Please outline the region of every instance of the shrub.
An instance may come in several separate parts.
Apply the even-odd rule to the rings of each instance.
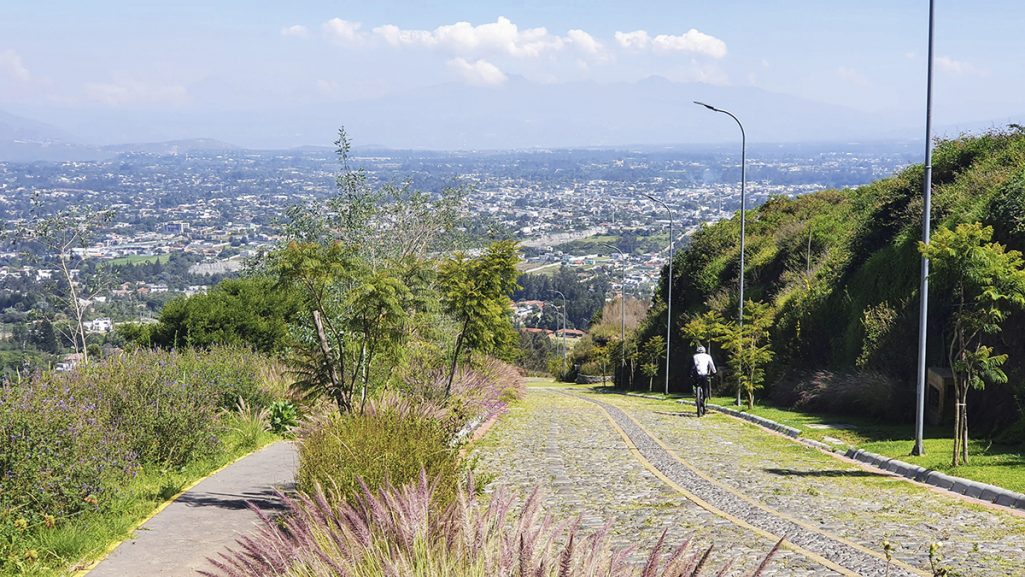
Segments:
[[[97,415],[95,399],[63,384],[38,376],[15,386],[4,386],[0,391],[0,512],[0,527],[21,517],[35,521],[44,515],[63,516],[99,502],[134,468],[135,459],[123,432],[113,429]]]
[[[92,389],[97,395],[96,402],[101,415],[128,439],[132,448],[143,462],[172,466],[179,466],[212,453],[219,447],[218,435],[221,426],[217,403],[220,391],[212,382],[195,378],[195,373],[181,365],[179,354],[163,352],[140,352],[102,361],[63,375],[60,379],[73,389],[84,391]]]
[[[473,487],[459,491],[459,498],[438,514],[433,508],[435,486],[422,474],[417,481],[397,489],[387,487],[377,491],[363,490],[351,504],[326,497],[322,491],[293,498],[282,496],[287,512],[280,522],[260,513],[262,524],[255,535],[240,538],[240,548],[211,561],[218,572],[200,572],[206,576],[259,577],[302,575],[345,575],[353,577],[382,577],[386,575],[424,575],[454,577],[504,576],[513,577],[580,577],[598,575],[613,577],[693,577],[707,565],[711,547],[701,550],[691,547],[689,541],[663,554],[664,536],[652,547],[644,567],[628,563],[629,550],[613,551],[609,544],[610,525],[590,535],[583,535],[576,522],[559,522],[542,512],[538,490],[525,501],[518,515],[510,515],[513,499],[501,492],[496,492],[487,506],[476,502]],[[759,575],[779,547],[779,543],[750,575]]]
[[[271,397],[260,385],[261,356],[238,348],[216,348],[209,351],[139,351],[106,359],[54,377],[71,390],[92,395],[102,417],[125,436],[131,447],[143,462],[178,467],[217,451],[222,427],[221,410],[234,410],[239,401],[257,411],[269,404]]]
[[[454,433],[468,422],[478,418],[488,418],[503,412],[510,402],[523,398],[526,392],[524,379],[516,367],[491,357],[481,357],[473,367],[464,368],[457,373],[453,382],[450,396],[445,399],[445,388],[447,384],[447,374],[443,368],[407,380],[405,390],[408,395],[418,400],[421,406],[429,405],[445,409],[439,416]]]
[[[329,489],[331,494],[341,499],[349,499],[359,494],[361,482],[374,489],[390,484],[399,485],[412,481],[423,469],[438,485],[438,495],[444,502],[451,499],[458,483],[461,467],[457,448],[450,446],[451,430],[439,416],[437,407],[405,399],[402,403],[390,402],[372,403],[364,413],[334,414],[305,432],[300,445],[297,483],[300,490],[312,494],[321,486]]]
[[[825,370],[799,374],[793,381],[776,383],[773,388],[772,399],[777,403],[808,411],[882,418],[896,418],[901,416],[907,404],[906,394],[902,394],[899,385],[892,379],[880,373],[871,371],[835,372]]]
[[[270,404],[267,409],[269,417],[269,422],[271,430],[275,433],[280,434],[288,433],[298,426],[299,422],[299,413],[297,408],[291,401],[275,401]]]

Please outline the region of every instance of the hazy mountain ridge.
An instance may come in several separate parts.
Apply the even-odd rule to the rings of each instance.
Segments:
[[[239,148],[224,141],[244,143],[242,148],[283,150],[309,146],[329,146],[338,126],[345,126],[356,142],[373,142],[377,148],[414,150],[467,151],[646,146],[736,145],[740,134],[733,120],[692,103],[698,99],[735,113],[744,123],[749,145],[921,139],[923,119],[893,114],[874,114],[749,87],[672,82],[659,76],[638,81],[603,84],[591,81],[539,84],[511,76],[502,86],[470,86],[458,83],[441,84],[375,99],[311,104],[282,103],[280,110],[227,110],[209,117],[183,108],[150,113],[128,112],[118,122],[109,110],[84,123],[71,123],[83,130],[83,139],[48,124],[0,113],[0,161],[105,159],[127,151],[166,154]],[[1004,127],[1015,118],[938,126],[937,134],[955,135],[966,130],[974,132]],[[135,144],[89,145],[86,141],[108,142],[116,134]],[[125,127],[145,126],[144,133]]]

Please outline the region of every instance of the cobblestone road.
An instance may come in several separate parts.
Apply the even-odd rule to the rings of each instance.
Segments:
[[[522,490],[541,484],[551,511],[581,516],[588,527],[614,520],[617,544],[650,544],[668,527],[670,543],[693,535],[700,544],[716,543],[718,561],[739,557],[746,567],[773,544],[771,535],[786,535],[801,547],[783,553],[771,568],[772,575],[887,575],[881,544],[888,540],[895,548],[889,576],[927,574],[929,544],[939,541],[945,564],[968,576],[1025,576],[1025,518],[957,499],[893,477],[874,473],[723,416],[711,415],[701,419],[663,414],[680,406],[629,397],[573,391],[574,397],[556,390],[530,389],[527,400],[511,410],[488,435],[477,451],[484,471],[496,474],[496,484]]]

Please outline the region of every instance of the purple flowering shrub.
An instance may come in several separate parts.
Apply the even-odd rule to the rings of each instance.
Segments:
[[[304,575],[343,575],[351,577],[392,577],[416,575],[463,577],[580,577],[600,575],[610,577],[695,577],[708,568],[707,575],[732,575],[730,561],[713,572],[710,561],[711,547],[697,549],[690,540],[672,549],[665,548],[665,533],[648,551],[644,565],[629,563],[633,549],[614,550],[609,543],[610,524],[588,535],[580,529],[577,519],[559,520],[543,512],[539,492],[535,490],[515,512],[513,498],[501,491],[495,492],[488,503],[479,503],[473,486],[461,488],[452,504],[440,510],[433,506],[436,487],[425,475],[399,488],[385,487],[376,491],[365,488],[351,501],[329,498],[319,486],[311,495],[281,496],[287,510],[281,518],[270,518],[257,509],[262,521],[255,535],[239,538],[237,548],[210,561],[215,570],[199,572],[210,577],[266,577]],[[760,575],[778,548],[779,543],[748,576]]]
[[[229,396],[256,398],[266,394],[259,388],[261,364],[257,355],[236,349],[215,349],[205,352],[138,351],[94,362],[67,373],[43,373],[0,388],[0,534],[13,535],[3,527],[23,532],[22,524],[37,525],[45,519],[57,520],[85,509],[103,507],[112,492],[121,487],[139,465],[152,464],[162,467],[181,467],[217,450],[224,429],[222,405]]]
[[[444,398],[448,375],[445,369],[437,369],[418,376],[410,376],[405,385],[406,393],[424,402],[444,408],[445,414],[442,418],[456,431],[472,420],[482,421],[502,413],[510,403],[523,397],[525,393],[525,381],[516,367],[491,357],[483,357],[469,366],[459,368],[452,385],[450,397]]]
[[[101,418],[94,393],[85,394],[60,381],[36,377],[23,383],[4,386],[0,391],[0,517],[0,526],[21,518],[36,522],[44,515],[62,516],[93,505],[135,469],[136,457],[123,434]]]

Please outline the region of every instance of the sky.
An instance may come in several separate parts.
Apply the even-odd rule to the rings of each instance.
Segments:
[[[310,126],[336,126],[353,103],[395,102],[441,85],[496,95],[515,86],[544,90],[555,85],[582,85],[593,91],[619,83],[636,83],[656,75],[675,83],[700,83],[738,89],[758,89],[855,111],[908,126],[924,123],[928,2],[924,0],[722,0],[628,1],[526,0],[515,2],[476,1],[316,0],[124,0],[4,0],[0,5],[0,110],[61,126],[85,139],[100,143],[210,136],[245,146],[269,147],[330,143]],[[1025,4],[1017,0],[937,0],[934,117],[938,125],[996,122],[1025,115]],[[417,146],[416,137],[391,130],[388,146]]]

